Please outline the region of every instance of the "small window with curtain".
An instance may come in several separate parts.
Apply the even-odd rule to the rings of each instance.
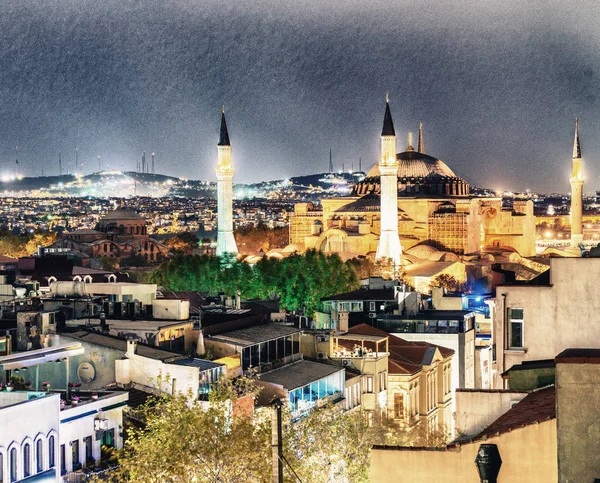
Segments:
[[[509,349],[522,349],[524,346],[524,309],[511,308],[509,311]]]

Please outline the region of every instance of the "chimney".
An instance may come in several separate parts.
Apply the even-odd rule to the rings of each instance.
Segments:
[[[203,333],[202,329],[200,329],[199,332],[196,351],[199,356],[203,356],[206,352]]]
[[[127,355],[130,356],[135,355],[137,351],[137,343],[136,341],[132,339],[128,339],[127,342]]]

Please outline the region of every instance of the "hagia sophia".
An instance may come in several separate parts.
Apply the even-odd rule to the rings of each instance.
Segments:
[[[471,196],[469,183],[460,177],[443,161],[425,153],[422,124],[420,128],[417,149],[413,148],[411,138],[403,152],[395,154],[395,163],[384,151],[396,152],[396,137],[388,101],[387,103],[382,134],[382,161],[372,166],[363,181],[356,183],[350,196],[322,199],[320,209],[312,203],[297,203],[290,221],[290,244],[299,251],[314,248],[327,252],[335,252],[345,257],[361,255],[376,257],[382,229],[382,209],[393,204],[395,196],[382,194],[381,168],[388,170],[387,164],[397,168],[397,232],[403,253],[416,245],[426,245],[459,255],[480,254],[490,248],[516,252],[523,257],[535,256],[535,221],[532,201],[515,201],[511,208],[503,207],[501,198]]]

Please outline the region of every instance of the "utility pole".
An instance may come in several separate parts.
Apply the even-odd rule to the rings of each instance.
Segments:
[[[272,408],[272,474],[271,483],[284,483],[283,474],[283,462],[282,439],[282,402],[278,397],[271,402]]]

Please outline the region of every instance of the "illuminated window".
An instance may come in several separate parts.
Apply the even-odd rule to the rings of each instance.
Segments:
[[[515,309],[511,308],[509,311],[509,339],[510,343],[509,348],[512,349],[521,349],[524,347],[523,343],[524,321],[524,309]]]
[[[394,418],[397,419],[403,419],[404,417],[404,395],[401,393],[394,393]]]

